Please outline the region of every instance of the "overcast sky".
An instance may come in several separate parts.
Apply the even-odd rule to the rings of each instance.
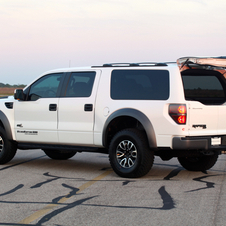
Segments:
[[[181,56],[219,56],[226,55],[226,0],[220,0],[97,0],[0,0],[0,82],[12,84],[27,84],[47,70],[71,66],[81,66],[100,65],[104,63],[121,62],[174,61]]]

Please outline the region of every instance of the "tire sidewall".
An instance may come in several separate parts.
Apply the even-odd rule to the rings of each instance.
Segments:
[[[55,150],[43,149],[43,150],[48,157],[52,159],[59,160],[66,160],[73,157],[76,153],[77,152],[69,151]]]
[[[214,165],[217,161],[218,157],[218,153],[214,153],[213,155],[205,155],[195,158],[188,158],[184,157],[182,158],[178,158],[179,161],[182,166],[186,169],[190,171],[203,171],[208,170],[214,166]]]
[[[3,128],[0,128],[0,137],[2,138],[3,142],[3,149],[0,153],[0,160],[3,159],[5,158],[3,157],[5,157],[8,144],[8,141],[6,137],[6,134]]]
[[[0,136],[2,139],[4,143],[3,149],[0,153],[0,164],[3,164],[9,162],[15,155],[17,150],[17,146],[13,142],[8,140],[5,130],[1,127],[0,128]]]
[[[131,130],[125,130],[121,131],[117,134],[115,136],[112,140],[109,149],[109,157],[111,165],[114,171],[120,176],[125,177],[129,177],[135,174],[136,170],[137,171],[141,164],[143,156],[142,153],[142,146],[144,145],[137,134]],[[125,140],[127,140],[132,142],[135,146],[137,150],[137,158],[133,166],[129,168],[125,168],[121,166],[118,162],[116,152],[117,148],[120,143],[121,142]]]

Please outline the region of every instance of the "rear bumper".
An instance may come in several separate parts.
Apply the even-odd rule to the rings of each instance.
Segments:
[[[213,137],[209,136],[201,137],[174,137],[172,142],[172,148],[176,150],[186,150],[184,149],[191,150],[198,150],[196,149],[203,150],[226,150],[226,134],[225,136]],[[213,142],[213,138],[217,138],[218,141],[219,139],[219,143],[217,143],[217,144]]]

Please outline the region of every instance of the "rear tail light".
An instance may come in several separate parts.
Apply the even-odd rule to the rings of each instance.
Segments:
[[[186,124],[187,115],[187,111],[186,106],[185,104],[170,104],[169,107],[169,114],[174,121],[178,124],[184,125],[185,124]]]

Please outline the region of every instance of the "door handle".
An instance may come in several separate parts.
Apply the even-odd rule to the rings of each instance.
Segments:
[[[49,111],[56,111],[57,109],[57,104],[50,104],[49,107]]]
[[[93,109],[93,104],[85,104],[84,109],[84,111],[92,111]]]

